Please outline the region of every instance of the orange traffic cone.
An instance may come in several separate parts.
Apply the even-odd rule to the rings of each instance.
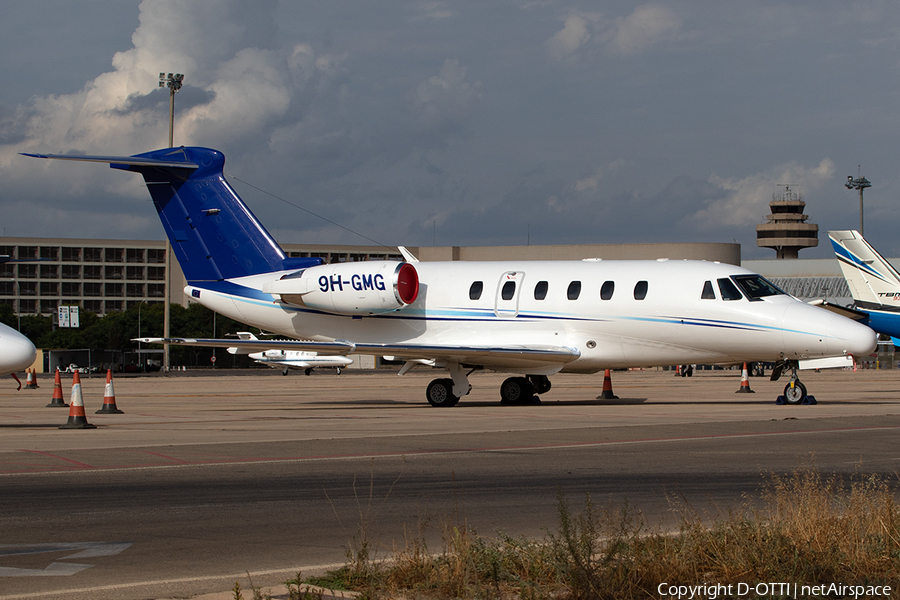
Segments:
[[[740,388],[735,393],[756,393],[750,388],[746,361],[743,364],[741,379]]]
[[[59,427],[61,429],[85,429],[96,428],[96,426],[88,423],[84,409],[80,378],[77,370],[73,377],[73,384],[70,401],[70,409],[67,423]]]
[[[32,369],[28,369],[26,372],[26,389],[37,389],[38,387],[36,380],[36,376]]]
[[[111,369],[108,369],[103,404],[102,408],[94,414],[123,414],[123,412],[117,408],[111,373]]]
[[[611,378],[610,369],[605,370],[602,392],[596,399],[618,399],[618,396],[614,395],[612,388],[611,382]]]
[[[68,405],[64,402],[61,385],[60,372],[58,368],[55,373],[54,388],[52,395],[52,399],[50,404],[46,405],[46,407],[68,407]]]

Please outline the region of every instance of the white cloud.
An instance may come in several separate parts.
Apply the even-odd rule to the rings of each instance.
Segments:
[[[647,4],[638,7],[627,17],[617,19],[611,42],[611,46],[620,53],[626,55],[636,54],[649,47],[661,42],[673,39],[679,31],[682,23],[680,17],[667,7]]]
[[[589,23],[587,17],[580,15],[571,15],[566,20],[563,29],[558,32],[545,42],[545,48],[551,57],[558,60],[567,58],[575,53],[580,47],[591,39],[591,33],[589,30]]]
[[[711,230],[723,226],[750,226],[760,222],[760,218],[769,212],[768,205],[777,184],[793,184],[802,192],[811,192],[822,188],[833,180],[835,169],[834,161],[826,157],[816,166],[811,168],[793,163],[777,166],[767,171],[739,179],[713,176],[708,180],[722,191],[723,197],[708,203],[706,207],[696,212],[689,219],[695,221],[701,229]]]

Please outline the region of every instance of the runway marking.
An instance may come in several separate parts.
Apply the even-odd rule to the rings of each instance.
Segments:
[[[131,542],[112,543],[108,542],[83,542],[85,543],[11,544],[0,545],[0,561],[5,557],[76,551],[64,557],[59,560],[94,558],[119,554],[131,546]],[[4,567],[0,566],[0,577],[66,576],[70,576],[93,566],[92,564],[72,563],[66,563],[55,561],[42,569],[33,569]]]
[[[31,598],[45,598],[51,596],[65,596],[80,593],[84,593],[122,589],[129,589],[157,585],[169,585],[183,583],[221,580],[226,581],[239,581],[248,576],[252,577],[279,574],[295,575],[299,572],[310,574],[324,573],[324,572],[342,567],[346,563],[331,563],[333,564],[309,565],[290,568],[248,572],[246,571],[232,574],[164,579],[99,586],[75,589],[69,588],[64,590],[8,595],[0,595],[0,600],[25,600]]]
[[[47,456],[55,459],[74,464],[83,469],[92,469],[97,467],[71,459],[47,452],[40,451],[34,450],[20,450],[18,451]]]

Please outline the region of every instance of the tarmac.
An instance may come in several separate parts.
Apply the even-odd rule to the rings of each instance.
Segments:
[[[777,406],[775,401],[788,379],[772,382],[759,376],[748,379],[754,393],[741,393],[740,370],[696,371],[691,379],[660,370],[613,372],[612,387],[617,399],[599,400],[604,375],[557,375],[539,406],[508,406],[499,404],[499,387],[506,375],[478,371],[470,377],[475,389],[454,408],[433,408],[425,401],[425,387],[431,379],[445,376],[444,372],[421,367],[400,378],[395,371],[346,370],[339,376],[330,371],[282,376],[280,371],[222,369],[141,376],[117,375],[114,380],[117,406],[124,414],[95,414],[103,402],[105,374],[81,376],[86,418],[97,429],[80,431],[59,431],[67,419],[67,408],[47,408],[53,389],[53,378],[41,374],[38,389],[16,392],[12,380],[0,392],[0,477],[7,476],[239,464],[262,460],[272,462],[356,454],[352,440],[381,439],[376,454],[451,451],[448,440],[487,433],[519,440],[524,433],[534,446],[547,445],[589,427],[598,441],[609,437],[619,443],[697,436],[757,436],[747,443],[767,444],[766,435],[790,432],[812,436],[846,427],[864,428],[900,428],[900,370],[801,372],[801,378],[818,402],[815,406]],[[190,596],[196,600],[233,600],[231,590]],[[68,403],[71,391],[71,376],[63,376],[63,397]],[[264,588],[274,598],[287,598],[286,590]],[[858,449],[848,450],[847,461],[858,460]],[[0,599],[34,597],[23,591]],[[244,598],[253,596],[245,587]]]

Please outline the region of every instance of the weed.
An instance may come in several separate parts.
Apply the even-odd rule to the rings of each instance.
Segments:
[[[557,497],[558,528],[539,541],[512,538],[502,534],[486,539],[463,523],[441,522],[442,551],[432,554],[425,542],[426,523],[420,523],[415,533],[405,532],[405,546],[395,550],[390,560],[374,562],[365,543],[348,552],[348,565],[339,570],[341,582],[370,598],[403,596],[411,598],[519,598],[525,600],[563,599],[567,600],[656,597],[661,581],[671,585],[728,584],[778,581],[811,582],[834,581],[900,586],[900,510],[889,482],[879,476],[863,475],[844,481],[836,476],[824,477],[812,468],[785,475],[769,475],[760,498],[749,499],[712,519],[703,519],[688,507],[682,508],[676,532],[649,528],[642,513],[629,504],[599,508],[586,495],[582,509],[574,513],[562,492]]]

